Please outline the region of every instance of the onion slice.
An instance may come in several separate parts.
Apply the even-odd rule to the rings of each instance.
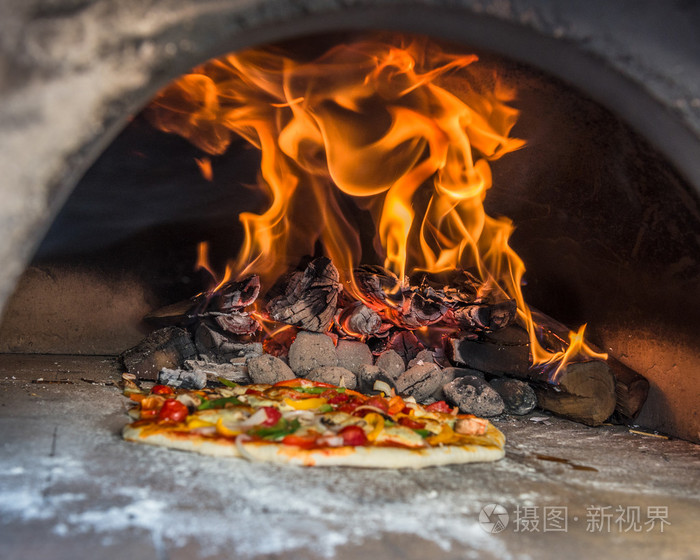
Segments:
[[[381,391],[386,396],[395,396],[395,391],[391,388],[389,384],[384,381],[380,380],[376,380],[373,386],[373,391]]]
[[[239,423],[234,427],[238,428],[249,428],[261,424],[267,420],[267,414],[264,409],[260,409],[245,420]]]
[[[244,446],[244,442],[245,443],[252,440],[252,438],[245,434],[239,434],[235,440],[235,444],[237,449],[242,456],[246,459],[253,462],[257,462],[259,460],[247,451]]]

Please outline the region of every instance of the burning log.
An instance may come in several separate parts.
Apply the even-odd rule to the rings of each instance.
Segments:
[[[614,376],[608,364],[601,360],[578,361],[570,362],[558,371],[558,363],[531,367],[527,331],[517,326],[512,326],[505,329],[478,337],[470,336],[449,339],[447,347],[448,356],[455,363],[499,377],[508,376],[527,381],[533,388],[537,396],[538,406],[564,417],[589,425],[599,425],[609,418],[615,409],[616,400]]]
[[[342,310],[338,315],[336,320],[336,324],[341,334],[349,336],[363,338],[368,336],[379,335],[383,329],[384,325],[380,316],[367,306],[360,302],[353,302]]]
[[[248,313],[243,311],[234,310],[226,314],[213,313],[209,314],[220,328],[232,334],[242,336],[249,336],[253,335],[262,328],[260,322]]]
[[[260,278],[256,275],[252,275],[241,281],[235,282],[228,282],[219,287],[212,298],[209,308],[220,312],[227,313],[245,308],[253,304],[259,295],[260,289]]]
[[[276,321],[295,326],[307,331],[316,332],[326,332],[333,321],[336,312],[338,295],[342,289],[337,270],[328,257],[320,257],[312,261],[303,272],[297,272],[291,276],[285,290],[284,294],[273,299],[268,303],[267,308],[271,318]]]
[[[615,378],[615,384],[616,404],[614,413],[610,419],[615,423],[628,424],[638,415],[647,399],[649,388],[649,382],[643,376],[629,368],[613,357],[609,355],[607,363]],[[544,331],[542,336],[553,347],[564,345],[568,334],[568,329],[561,323],[539,311],[533,311],[533,317],[536,322]],[[595,346],[591,345],[594,350],[599,351]]]
[[[162,368],[180,368],[186,360],[196,357],[197,352],[188,332],[176,327],[167,327],[152,332],[137,345],[123,352],[120,357],[127,371],[147,379],[156,380],[158,374]]]

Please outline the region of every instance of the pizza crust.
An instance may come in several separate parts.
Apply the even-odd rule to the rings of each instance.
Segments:
[[[253,459],[265,462],[306,466],[344,466],[370,468],[421,468],[441,465],[496,461],[504,457],[504,435],[490,423],[485,436],[473,436],[474,443],[462,445],[446,445],[420,449],[413,449],[398,447],[344,447],[307,450],[292,446],[258,441],[241,443],[249,459]],[[193,434],[162,431],[150,431],[128,425],[123,430],[123,437],[128,440],[147,444],[220,457],[242,457],[235,443],[226,438],[214,439]]]

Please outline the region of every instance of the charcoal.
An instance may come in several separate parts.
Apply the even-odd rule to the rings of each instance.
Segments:
[[[361,366],[357,375],[359,390],[360,391],[365,394],[377,394],[380,392],[374,390],[374,385],[376,381],[382,381],[388,384],[390,388],[396,390],[395,380],[376,365],[365,365]]]
[[[351,390],[355,390],[357,387],[357,379],[356,375],[346,368],[335,366],[329,367],[318,367],[314,369],[306,376],[309,380],[324,383],[329,383],[334,385],[343,386]]]
[[[441,371],[436,364],[432,363],[427,364],[426,363],[409,368],[397,378],[396,383],[397,392],[402,395],[409,396],[413,396],[418,402],[422,402],[430,397],[442,384],[442,375]]]
[[[303,377],[309,374],[313,370],[320,367],[333,367],[338,365],[338,359],[332,339],[323,333],[300,331],[289,349],[289,364],[294,373],[299,377]]]
[[[446,398],[443,388],[445,385],[457,378],[469,375],[473,375],[484,379],[484,374],[476,370],[465,368],[447,367],[442,370],[442,385],[431,395],[437,400],[445,400]]]
[[[377,357],[375,364],[390,378],[395,381],[405,370],[405,363],[402,357],[394,350],[390,349],[383,352]]]
[[[360,341],[348,340],[339,340],[336,348],[336,352],[338,359],[338,365],[347,369],[356,374],[359,373],[360,367],[364,365],[373,365],[373,356],[368,346]]]
[[[190,390],[196,390],[204,388],[207,383],[207,376],[205,372],[200,370],[196,371],[177,369],[162,368],[158,375],[158,384],[167,385],[172,387]]]
[[[416,357],[417,355],[424,347],[413,332],[402,330],[390,335],[386,348],[383,350],[392,349],[396,351],[406,363]]]
[[[417,365],[422,365],[428,363],[435,363],[435,356],[433,351],[426,349],[419,351],[416,357],[409,361],[407,368],[409,369]]]
[[[181,368],[185,360],[196,357],[197,351],[187,331],[176,327],[166,327],[152,332],[137,345],[127,350],[120,356],[127,371],[145,379],[155,380],[161,368]]]
[[[203,372],[206,376],[208,380],[215,381],[219,378],[223,378],[236,383],[250,383],[250,379],[247,366],[246,367],[245,358],[233,358],[229,363],[218,363],[205,360],[188,360],[184,363],[187,369],[197,372]]]
[[[504,404],[502,399],[498,393],[481,377],[474,375],[466,375],[457,378],[444,386],[443,389],[447,402],[459,407],[461,412],[467,414],[472,414],[482,417],[490,417],[497,416],[503,413],[504,409]]]
[[[222,363],[226,363],[233,358],[263,355],[263,351],[262,344],[257,342],[241,342],[233,340],[226,335],[220,332],[208,324],[203,322],[198,327],[195,333],[195,341],[196,347],[201,356],[205,356],[211,361]]]
[[[528,384],[520,380],[505,378],[495,378],[489,382],[493,389],[502,397],[505,407],[505,412],[516,415],[523,415],[527,414],[533,410],[537,404],[537,400],[535,392]]]
[[[258,384],[274,384],[283,381],[296,378],[294,373],[284,361],[274,356],[267,354],[249,358],[247,362],[248,370],[252,382]]]

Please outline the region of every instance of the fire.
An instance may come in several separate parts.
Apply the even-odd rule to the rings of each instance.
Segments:
[[[224,153],[235,135],[243,138],[261,151],[259,186],[267,194],[269,205],[259,213],[246,212],[239,215],[245,236],[238,256],[227,269],[227,276],[259,274],[267,286],[319,245],[337,266],[348,292],[371,307],[355,285],[352,272],[362,261],[372,259],[357,222],[359,217],[369,214],[375,223],[374,253],[403,284],[407,275],[417,271],[438,272],[469,267],[517,302],[519,318],[529,329],[535,364],[562,358],[541,348],[521,288],[525,265],[507,243],[514,226],[507,218],[495,218],[485,214],[483,201],[492,184],[490,162],[524,146],[524,141],[509,137],[519,112],[509,105],[516,95],[478,64],[478,56],[449,53],[425,39],[394,36],[390,39],[376,38],[336,46],[312,61],[273,48],[255,49],[225,56],[202,65],[161,91],[149,108],[152,121],[162,130],[182,135],[211,156]],[[209,270],[205,256],[200,255],[200,266]],[[580,343],[575,352],[588,349]]]

